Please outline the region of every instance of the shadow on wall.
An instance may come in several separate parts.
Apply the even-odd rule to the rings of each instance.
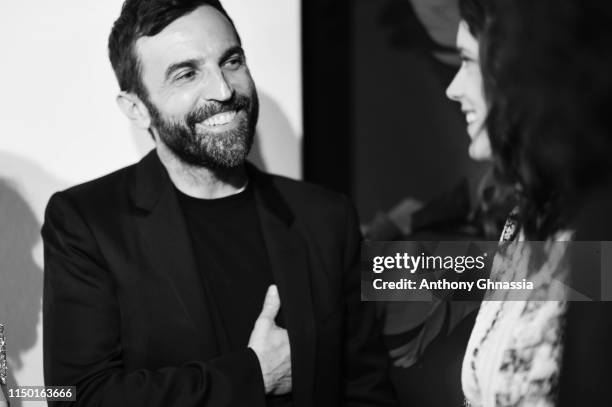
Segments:
[[[9,386],[16,385],[12,371],[23,368],[22,354],[32,348],[37,342],[37,327],[41,308],[42,286],[42,271],[33,259],[33,251],[38,242],[40,225],[34,214],[25,200],[7,180],[0,178],[0,317],[6,325],[7,345],[7,352],[9,360]],[[13,400],[12,406],[20,405]]]
[[[42,362],[37,366],[24,366],[23,355],[40,344],[42,339],[37,337],[37,326],[40,321],[43,277],[42,264],[42,244],[40,236],[40,219],[51,193],[61,189],[64,185],[41,168],[25,159],[9,154],[0,152],[0,320],[6,324],[7,352],[9,363],[9,386],[38,383],[17,383],[15,377],[16,370],[26,372],[28,377],[42,377],[42,372],[28,370],[42,368]],[[12,399],[11,407],[22,407],[18,399]]]
[[[260,112],[257,132],[254,145],[249,156],[250,161],[262,170],[278,173],[295,178],[301,177],[301,137],[295,131],[280,105],[266,93],[259,91]]]

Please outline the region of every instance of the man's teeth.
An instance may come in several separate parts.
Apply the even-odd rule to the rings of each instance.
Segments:
[[[228,111],[230,112],[225,112],[217,114],[209,118],[202,123],[203,125],[211,127],[216,126],[224,125],[230,123],[234,119],[236,115],[236,111]]]
[[[466,119],[467,123],[471,123],[475,121],[476,117],[476,113],[472,112],[468,112],[467,114],[466,112]]]

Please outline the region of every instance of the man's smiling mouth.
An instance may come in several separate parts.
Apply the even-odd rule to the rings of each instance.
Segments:
[[[209,128],[221,126],[226,125],[230,123],[235,119],[237,115],[237,111],[227,111],[216,114],[200,123],[195,126],[204,126]]]

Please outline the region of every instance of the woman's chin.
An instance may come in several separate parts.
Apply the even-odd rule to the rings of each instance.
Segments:
[[[471,143],[469,147],[469,155],[473,160],[480,161],[488,161],[492,159],[492,153],[489,140],[487,134],[483,132],[478,134],[473,138]]]

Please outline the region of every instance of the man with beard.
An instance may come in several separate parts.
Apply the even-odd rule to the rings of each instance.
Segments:
[[[120,86],[119,107],[134,124],[150,132],[157,147],[140,162],[99,179],[53,195],[49,203],[42,232],[45,246],[44,323],[44,363],[46,385],[76,385],[78,406],[348,406],[385,406],[393,404],[386,373],[386,362],[372,308],[360,302],[358,262],[360,237],[354,212],[347,200],[321,188],[261,172],[244,161],[252,144],[258,112],[257,95],[235,27],[218,0],[127,0],[109,38],[110,58]]]

